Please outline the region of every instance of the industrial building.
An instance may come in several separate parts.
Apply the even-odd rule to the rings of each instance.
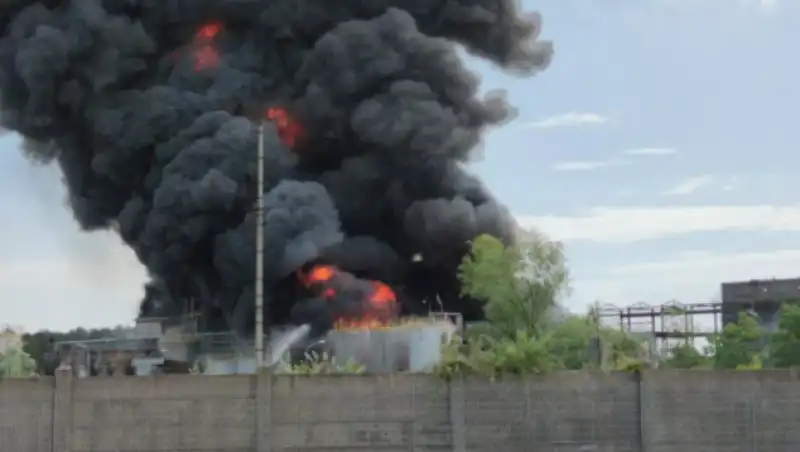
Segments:
[[[740,313],[744,312],[752,314],[764,332],[776,331],[779,321],[780,308],[783,304],[800,302],[800,278],[753,280],[721,283],[721,302],[682,303],[674,301],[654,305],[639,303],[622,307],[611,305],[602,305],[597,314],[611,325],[618,326],[620,330],[645,338],[653,344],[653,350],[659,353],[664,353],[678,343],[685,342],[695,344],[695,339],[707,339],[720,332],[723,326],[737,320]]]
[[[780,309],[783,304],[800,302],[800,278],[785,279],[756,280],[722,283],[722,318],[723,324],[736,321],[740,312],[746,312],[754,314],[762,329],[768,332],[775,331],[778,325]]]
[[[131,375],[150,375],[160,373],[188,373],[194,371],[210,374],[246,374],[255,372],[257,363],[253,338],[242,338],[231,332],[204,332],[199,330],[195,317],[185,316],[179,319],[139,318],[134,328],[122,337],[113,337],[95,340],[63,342],[55,344],[53,355],[54,366],[70,366],[78,377],[118,374]],[[307,356],[309,352],[323,353],[333,357],[339,362],[352,362],[363,366],[368,373],[385,373],[401,371],[418,372],[428,370],[439,362],[443,345],[449,343],[462,327],[461,318],[456,314],[433,314],[425,318],[404,320],[395,326],[366,329],[334,329],[323,337],[310,339],[306,331],[291,326],[270,329],[266,338],[265,362],[277,372],[286,371],[286,364],[295,363]]]

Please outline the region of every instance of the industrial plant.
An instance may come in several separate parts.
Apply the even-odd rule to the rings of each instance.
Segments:
[[[134,327],[123,336],[81,341],[55,342],[51,358],[51,370],[67,366],[79,377],[110,375],[146,375],[199,372],[214,375],[255,373],[258,365],[253,338],[238,337],[234,332],[213,332],[199,330],[196,317],[185,316],[178,318],[139,318]],[[290,366],[318,356],[329,356],[337,362],[349,362],[357,364],[369,373],[420,372],[429,370],[440,361],[442,348],[453,340],[463,327],[460,314],[432,313],[426,317],[399,319],[391,325],[366,328],[336,328],[319,337],[312,337],[307,325],[274,327],[265,334],[265,362],[272,372],[287,372]]]
[[[178,317],[139,317],[134,327],[119,337],[55,343],[53,348],[51,370],[67,363],[76,375],[83,377],[114,374],[135,375],[200,372],[214,375],[255,373],[258,367],[255,337],[238,335],[235,331],[222,332],[206,329],[198,316],[190,309]],[[271,326],[265,333],[263,362],[271,371],[280,373],[315,356],[327,356],[339,362],[353,362],[369,373],[423,372],[431,369],[441,358],[442,347],[463,334],[464,322],[461,314],[430,311],[426,316],[398,318],[382,323],[354,324],[340,323],[322,334],[315,333],[310,325]],[[780,304],[800,298],[800,279],[774,279],[722,283],[722,302],[686,303],[671,302],[658,305],[637,304],[624,307],[605,305],[598,312],[599,316],[626,333],[645,339],[650,345],[650,356],[662,355],[678,342],[696,344],[697,339],[708,339],[742,312],[752,313],[766,333],[776,328]]]
[[[772,332],[777,328],[781,304],[800,302],[800,277],[787,279],[770,279],[724,282],[720,286],[721,301],[685,303],[674,301],[658,304],[637,303],[625,306],[606,304],[601,306],[598,313],[607,325],[617,327],[621,330],[646,340],[651,344],[650,352],[656,354],[664,354],[676,343],[685,343],[696,344],[696,340],[706,340],[713,335],[719,333],[724,326],[737,320],[740,313],[751,314],[765,333]]]

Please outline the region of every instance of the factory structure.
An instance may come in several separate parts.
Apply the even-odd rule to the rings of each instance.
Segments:
[[[199,329],[196,315],[177,318],[139,318],[134,326],[122,336],[91,340],[54,343],[51,358],[54,368],[67,366],[79,377],[107,375],[151,375],[163,373],[199,373],[215,375],[256,373],[257,364],[254,338],[242,338],[231,332],[207,332]],[[290,366],[306,359],[311,355],[331,357],[338,363],[353,363],[372,373],[411,372],[427,372],[440,361],[442,349],[464,328],[459,314],[432,313],[424,318],[404,319],[391,326],[372,328],[352,328],[334,329],[321,338],[309,338],[307,327],[289,326],[272,328],[265,336],[265,363],[276,373],[287,372]]]
[[[776,330],[778,325],[781,306],[787,303],[800,303],[800,278],[785,279],[757,280],[738,282],[722,283],[722,292],[721,315],[723,324],[735,322],[740,312],[746,312],[754,315],[760,326],[766,332],[772,332]]]
[[[132,329],[119,336],[100,339],[55,343],[51,355],[52,368],[67,365],[80,377],[100,375],[151,375],[161,373],[247,374],[256,372],[257,364],[254,338],[241,337],[232,332],[209,332],[202,329],[197,316],[185,315],[175,318],[139,318]],[[375,328],[348,328],[334,329],[321,338],[309,339],[308,331],[296,326],[274,327],[265,334],[265,363],[276,372],[286,371],[288,365],[299,363],[311,354],[330,356],[340,363],[356,363],[370,373],[421,372],[429,370],[440,361],[443,346],[463,333],[463,322],[459,314],[432,313],[424,318],[406,319],[393,325]],[[721,284],[721,302],[685,303],[671,302],[657,305],[637,304],[621,307],[610,305],[601,306],[598,314],[609,325],[616,325],[623,331],[649,341],[651,355],[661,355],[678,343],[702,344],[694,341],[705,340],[720,332],[724,325],[735,321],[742,312],[752,314],[765,333],[775,331],[778,325],[780,308],[785,303],[800,302],[800,278],[727,282]]]
[[[691,302],[687,303],[672,301],[660,304],[639,303],[620,307],[608,304],[599,307],[599,315],[607,325],[617,327],[621,330],[649,341],[652,354],[663,354],[679,343],[690,343],[696,345],[716,334],[727,324],[736,321],[741,312],[752,314],[765,333],[774,332],[778,326],[780,309],[783,304],[800,302],[800,277],[788,279],[772,279],[752,280],[721,283],[720,301],[708,302]]]

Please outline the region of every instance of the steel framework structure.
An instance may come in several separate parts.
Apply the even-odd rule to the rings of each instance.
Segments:
[[[617,326],[621,330],[629,333],[649,336],[655,342],[655,346],[658,350],[665,351],[678,342],[695,345],[696,338],[707,338],[719,332],[722,325],[722,303],[716,302],[684,304],[674,301],[662,304],[653,304],[639,303],[621,307],[609,304],[601,305],[598,310],[598,316],[604,324]]]

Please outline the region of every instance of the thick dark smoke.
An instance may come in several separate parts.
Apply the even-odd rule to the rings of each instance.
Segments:
[[[550,44],[536,41],[540,26],[536,17],[524,18],[513,0],[7,0],[0,11],[0,125],[26,137],[25,153],[38,161],[56,161],[62,170],[74,216],[85,230],[116,228],[153,276],[142,305],[142,315],[169,315],[192,309],[200,312],[209,329],[235,329],[247,334],[253,315],[257,119],[268,107],[284,107],[304,129],[302,143],[291,150],[271,127],[266,132],[266,272],[267,322],[283,323],[310,311],[294,270],[316,263],[332,264],[361,278],[384,280],[395,289],[405,312],[427,312],[423,299],[474,319],[481,316],[480,303],[460,297],[456,268],[469,240],[482,232],[511,240],[514,220],[476,178],[462,169],[487,128],[508,121],[513,111],[499,95],[478,99],[478,81],[456,54],[456,44],[506,70],[529,76],[546,67],[553,53]],[[220,58],[215,66],[197,71],[193,41],[197,29],[210,22],[223,25],[213,44]]]

